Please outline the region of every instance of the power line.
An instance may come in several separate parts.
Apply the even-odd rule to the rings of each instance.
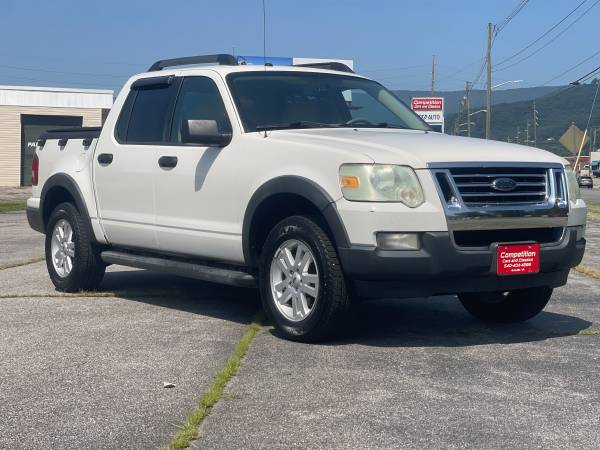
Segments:
[[[577,85],[582,83],[580,82],[584,82],[586,81],[594,75],[596,74],[596,72],[600,71],[600,66],[598,66],[598,67],[589,72],[585,75],[581,77],[573,82],[569,83],[572,85]]]
[[[19,82],[22,80],[27,81],[31,81],[47,83],[63,85],[68,84],[63,80],[53,80],[38,78],[26,77],[20,76],[7,75],[0,77],[0,79],[12,79],[17,80],[14,82]],[[106,80],[100,83],[89,81],[78,81],[75,83],[67,83],[70,84],[86,85],[92,87],[97,87],[100,85],[106,85]]]
[[[559,37],[567,31],[580,20],[593,8],[600,2],[600,0],[596,0],[593,4],[580,15],[565,28],[542,46],[537,49],[533,52],[526,56],[509,65],[495,70],[496,71],[503,71],[515,66],[528,59],[535,55],[548,46],[553,42]],[[496,64],[499,65],[500,63]]]
[[[600,50],[599,50],[593,54],[585,59],[556,76],[542,84],[542,86],[545,86],[557,79],[570,72],[576,68],[580,66],[594,57],[599,54],[600,54]]]
[[[418,65],[399,67],[391,67],[365,68],[361,68],[361,72],[368,73],[376,72],[389,71],[407,70],[426,67],[429,67],[429,64],[422,64]]]
[[[5,65],[0,65],[0,68],[27,71],[40,72],[49,73],[71,75],[96,76],[108,77],[119,78],[126,78],[130,76],[128,75],[104,74],[100,73],[76,72],[51,70],[35,68]]]
[[[578,87],[582,87],[582,83],[593,77],[595,73],[600,71],[600,66],[576,80],[561,88],[548,94],[538,98],[541,100],[545,100],[567,92]]]
[[[527,4],[529,0],[521,0],[517,6],[513,10],[502,22],[495,26],[494,38],[517,16]]]
[[[555,29],[569,17],[579,9],[582,5],[589,0],[584,0],[580,3],[564,17],[558,22],[545,32],[529,44],[520,50],[509,57],[497,63],[496,65],[501,65],[519,55],[534,45],[550,33]]]

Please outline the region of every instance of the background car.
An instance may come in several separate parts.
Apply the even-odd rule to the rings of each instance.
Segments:
[[[580,187],[584,188],[588,188],[592,189],[593,187],[593,180],[591,176],[585,175],[584,176],[580,176],[578,179],[578,183]]]

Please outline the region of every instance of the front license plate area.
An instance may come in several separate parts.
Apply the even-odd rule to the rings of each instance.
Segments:
[[[538,242],[530,244],[507,245],[499,244],[497,248],[496,263],[496,273],[503,276],[510,275],[516,275],[532,273],[539,273],[539,259],[540,255]]]

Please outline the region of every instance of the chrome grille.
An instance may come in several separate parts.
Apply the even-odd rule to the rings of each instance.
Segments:
[[[549,173],[547,168],[527,167],[457,167],[449,169],[449,173],[464,204],[468,206],[514,204],[534,204],[546,201],[549,194]]]

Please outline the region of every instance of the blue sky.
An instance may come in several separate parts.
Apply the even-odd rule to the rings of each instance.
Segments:
[[[187,55],[223,52],[249,55],[262,54],[262,0],[233,1],[171,0],[103,0],[99,1],[53,0],[0,0],[0,84],[38,85],[118,89],[130,74],[146,70],[157,59]],[[463,89],[465,81],[476,77],[484,53],[487,22],[499,23],[519,4],[518,0],[398,0],[394,1],[362,0],[267,0],[267,53],[274,56],[326,57],[354,59],[357,70],[395,89],[428,89],[430,84],[431,58],[434,53],[438,61],[437,74],[439,90]],[[546,48],[522,63],[494,74],[494,83],[523,78],[522,86],[541,85],[599,50],[595,27],[600,21],[600,3]],[[562,18],[583,0],[530,0],[527,6],[495,39],[492,59],[499,61],[511,55],[532,41]],[[567,83],[600,65],[600,53],[576,69],[553,81],[551,85]],[[588,1],[555,32],[560,31],[598,0]]]

